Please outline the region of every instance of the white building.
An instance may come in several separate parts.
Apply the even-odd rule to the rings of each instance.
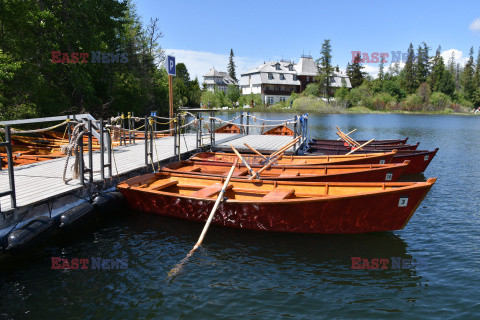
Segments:
[[[228,86],[231,85],[238,85],[237,81],[236,81],[226,72],[222,72],[218,71],[213,68],[208,73],[203,76],[204,78],[204,82],[206,85],[206,89],[212,92],[216,90],[220,90],[226,92]]]
[[[302,92],[309,83],[315,82],[318,71],[316,63],[311,56],[302,56],[297,64],[290,61],[270,62],[264,64],[254,69],[248,71],[242,74],[239,84],[243,95],[254,94],[260,94],[264,103],[270,105],[287,100],[293,92],[298,93]],[[351,88],[350,79],[345,75],[341,73],[335,72],[330,79],[332,88],[331,95],[338,88],[342,87],[344,82],[347,88]]]

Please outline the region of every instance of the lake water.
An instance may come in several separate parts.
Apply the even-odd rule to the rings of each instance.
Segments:
[[[51,240],[43,250],[24,257],[4,257],[0,259],[0,319],[56,318],[115,319],[137,318],[154,319],[252,319],[387,318],[447,319],[452,318],[472,319],[480,317],[480,214],[479,210],[480,182],[480,117],[421,115],[314,115],[310,117],[311,137],[336,139],[335,126],[340,126],[344,132],[357,129],[352,136],[357,139],[386,139],[408,137],[410,143],[421,142],[419,149],[441,148],[422,177],[438,177],[437,181],[404,230],[394,232],[356,235],[303,235],[254,232],[211,227],[203,246],[192,257],[173,281],[165,281],[168,271],[188,253],[201,231],[201,224],[133,212],[121,214],[97,227],[65,239]],[[121,259],[129,264],[125,270],[51,270],[51,257]],[[352,269],[352,257],[416,259],[421,265],[404,269],[366,270]],[[279,119],[292,116],[287,114],[255,114],[260,117]]]

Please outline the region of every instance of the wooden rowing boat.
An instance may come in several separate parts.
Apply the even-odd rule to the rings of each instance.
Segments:
[[[225,125],[220,127],[215,130],[215,133],[228,133],[239,134],[241,133],[241,129],[237,125],[231,124],[227,124]]]
[[[332,182],[344,182],[353,181],[372,182],[389,181],[394,182],[398,180],[409,163],[409,160],[401,164],[382,164],[359,165],[295,166],[279,165],[270,167],[261,173],[260,179],[265,180],[287,181]],[[182,161],[169,164],[161,168],[161,172],[181,173],[199,176],[222,177],[227,175],[231,165],[228,163],[217,163],[194,161]],[[238,163],[232,177],[243,179],[249,178],[249,172],[245,165]],[[263,166],[260,165],[252,165],[251,167],[255,172]]]
[[[368,144],[370,145],[397,145],[402,144],[400,145],[406,144],[406,143],[409,138],[408,137],[404,139],[379,140],[375,140],[372,142]],[[312,141],[310,144],[314,145],[315,144],[323,145],[324,144],[330,145],[333,144],[340,145],[344,145],[345,142],[342,140],[332,140],[316,139],[312,139]],[[368,141],[369,140],[357,140],[358,144],[362,144]]]
[[[282,135],[293,136],[294,134],[293,130],[284,125],[280,125],[280,126],[275,127],[267,131],[262,133],[262,135]]]
[[[411,161],[410,162],[409,166],[405,169],[404,174],[416,174],[424,172],[438,151],[438,148],[432,151],[426,150],[398,150],[390,163],[402,163],[407,160]],[[316,152],[310,154],[313,156],[340,155],[345,154],[350,151],[344,149],[326,148],[318,148]],[[373,150],[359,150],[354,153],[363,154],[372,154],[378,151]]]
[[[215,225],[253,230],[304,233],[358,233],[387,231],[403,229],[436,180],[432,178],[425,182],[359,183],[329,182],[325,183],[231,179],[228,185],[224,200],[219,206],[213,221]],[[125,197],[129,206],[136,210],[194,221],[205,222],[223,185],[223,178],[219,178],[160,172],[132,178],[116,186]]]
[[[390,163],[397,150],[394,150],[390,152],[360,154],[325,156],[282,156],[273,162],[274,165],[320,165],[343,164],[347,165],[356,164],[386,164]],[[229,163],[233,163],[237,158],[236,154],[215,152],[201,152],[190,157],[190,160],[197,161],[224,162]],[[265,159],[259,156],[250,154],[242,154],[243,158],[250,164],[265,164]]]
[[[397,150],[416,150],[421,142],[416,143],[418,144],[411,145],[407,144],[401,145],[389,144],[391,145],[371,145],[369,144],[361,148],[363,150],[373,150],[376,152],[381,152],[388,151],[396,149]],[[344,150],[348,152],[354,149],[345,143],[341,145],[337,144],[309,144],[308,152],[315,152],[327,149],[333,149]]]

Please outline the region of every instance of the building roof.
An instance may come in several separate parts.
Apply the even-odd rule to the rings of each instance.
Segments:
[[[237,85],[237,81],[236,81],[226,72],[224,72],[218,71],[213,68],[208,73],[203,76],[205,78],[204,81],[207,85]]]
[[[316,76],[318,72],[318,69],[316,64],[312,57],[302,57],[299,61],[295,66],[295,68],[299,76]]]

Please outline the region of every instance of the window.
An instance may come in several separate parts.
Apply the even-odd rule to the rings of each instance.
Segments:
[[[285,97],[281,97],[279,98],[280,102],[285,102],[286,100],[286,98]]]
[[[335,84],[335,78],[332,77],[331,80],[331,84]]]
[[[293,69],[293,65],[289,65],[289,69],[288,67],[289,71],[295,71]]]
[[[272,96],[268,96],[267,99],[267,103],[270,105],[274,104],[274,98]]]
[[[280,80],[285,80],[285,78],[284,74],[280,74]]]
[[[307,77],[306,81],[308,81],[306,82],[310,81],[310,77]]]
[[[268,78],[269,80],[273,80],[274,78],[272,73],[268,73]]]
[[[276,70],[281,70],[280,65],[278,62],[276,65],[275,63]]]
[[[297,75],[294,74],[293,76],[293,80],[296,81],[297,81]]]

